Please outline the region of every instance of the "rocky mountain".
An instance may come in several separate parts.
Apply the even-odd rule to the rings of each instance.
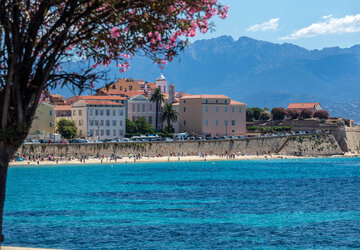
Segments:
[[[229,36],[222,36],[217,38],[206,40],[198,40],[191,45],[176,59],[164,69],[163,73],[169,81],[175,84],[177,90],[183,90],[190,93],[225,94],[236,100],[244,102],[251,106],[271,107],[278,106],[287,106],[289,102],[308,102],[318,101],[330,111],[332,116],[340,116],[351,117],[360,122],[360,115],[356,111],[360,101],[360,45],[344,49],[336,47],[319,50],[310,50],[288,43],[278,44],[242,37],[236,40]],[[124,74],[120,74],[114,65],[109,67],[108,78],[114,79],[122,77],[130,77],[152,81],[159,75],[160,71],[158,67],[145,58],[135,57],[131,65],[131,69]],[[349,107],[354,107],[350,112]]]

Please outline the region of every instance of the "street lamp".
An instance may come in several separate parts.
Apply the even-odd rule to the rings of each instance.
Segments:
[[[226,128],[226,132],[225,136],[227,136],[227,129],[228,121],[226,120],[224,121]]]

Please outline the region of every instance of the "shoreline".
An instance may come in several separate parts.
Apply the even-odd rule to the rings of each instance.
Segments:
[[[360,157],[360,154],[356,153],[347,153],[343,155],[315,156],[300,156],[278,155],[266,155],[232,156],[233,157],[225,156],[212,155],[204,156],[178,156],[146,157],[142,157],[138,159],[126,157],[116,160],[108,158],[100,159],[87,159],[83,162],[78,159],[69,160],[65,161],[65,160],[52,161],[46,160],[37,162],[37,161],[10,162],[9,167],[33,166],[56,165],[79,165],[112,164],[120,164],[143,163],[153,163],[176,162],[195,162],[210,161],[214,162],[223,161],[234,161],[257,160],[286,159],[300,159],[323,158],[343,158]]]

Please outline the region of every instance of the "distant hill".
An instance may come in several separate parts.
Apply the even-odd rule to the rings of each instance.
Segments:
[[[309,50],[289,43],[278,44],[242,37],[236,40],[229,36],[222,36],[217,38],[206,40],[198,40],[191,45],[176,59],[164,69],[163,73],[169,81],[175,84],[176,89],[191,93],[225,94],[236,100],[244,102],[251,106],[271,107],[278,106],[287,106],[289,102],[309,102],[318,101],[330,111],[332,116],[350,116],[360,122],[360,115],[354,110],[348,112],[347,107],[357,107],[360,102],[360,45],[349,48],[343,49],[337,47],[320,50]],[[115,66],[109,67],[108,77],[112,79],[123,77],[130,77],[154,81],[160,72],[159,68],[151,63],[147,58],[135,57],[131,65],[131,69],[123,75],[119,73]],[[77,66],[73,63],[69,68]]]

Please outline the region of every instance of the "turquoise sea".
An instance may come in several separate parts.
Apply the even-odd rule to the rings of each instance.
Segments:
[[[360,248],[360,158],[324,158],[320,159],[207,162],[175,163],[120,164],[71,166],[13,167],[9,169],[4,223],[5,245],[17,246],[74,249],[115,249],[119,248],[166,249],[218,249],[241,248],[277,249],[281,248],[316,249]]]

